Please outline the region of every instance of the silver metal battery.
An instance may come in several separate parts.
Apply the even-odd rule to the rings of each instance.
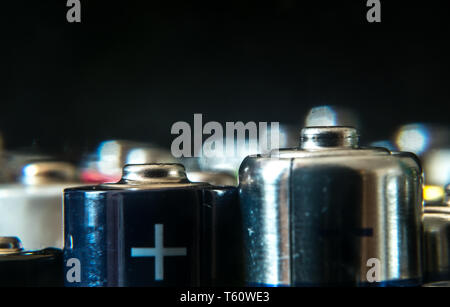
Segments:
[[[446,198],[441,206],[425,206],[423,219],[424,221],[424,248],[425,270],[425,279],[426,285],[432,285],[430,286],[446,284],[450,285],[450,185],[446,185]]]
[[[0,237],[0,287],[16,287],[31,286],[36,287],[50,286],[54,287],[63,285],[63,272],[62,251],[58,249],[50,248],[37,251],[30,251],[24,250],[21,241],[16,237]]]
[[[422,188],[423,179],[420,163],[414,154],[402,152],[395,153],[383,148],[359,148],[357,131],[350,127],[307,127],[302,130],[299,148],[274,151],[268,155],[257,155],[246,157],[240,168],[239,184],[240,202],[243,223],[244,249],[247,284],[274,286],[313,286],[336,285],[375,286],[392,285],[420,285],[422,276],[421,248]]]
[[[70,187],[81,184],[76,179],[76,170],[74,166],[66,162],[50,161],[35,161],[24,165],[19,179],[20,182],[4,184],[0,184],[0,237],[18,237],[21,241],[25,250],[30,251],[41,250],[47,248],[63,248],[62,198],[64,189]]]

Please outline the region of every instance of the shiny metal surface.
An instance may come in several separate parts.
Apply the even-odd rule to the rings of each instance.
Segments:
[[[450,281],[450,207],[438,206],[426,206],[424,209],[424,214],[423,218],[424,222],[424,229],[425,273],[425,278],[427,282]]]
[[[22,251],[23,249],[21,242],[17,237],[0,237],[0,255],[14,254]]]
[[[28,251],[23,248],[20,240],[16,237],[0,237],[0,287],[39,287],[50,286],[55,287],[63,285],[63,274],[62,251],[58,249],[49,248],[38,251]]]
[[[236,177],[228,173],[222,172],[195,171],[190,171],[192,172],[187,172],[187,178],[192,182],[203,182],[218,186],[237,186],[238,182]]]
[[[22,242],[24,249],[31,251],[44,249],[50,247],[59,248],[63,248],[63,220],[62,205],[63,189],[70,187],[77,186],[75,168],[70,164],[64,162],[48,161],[37,161],[26,164],[22,169],[22,183],[0,184],[0,236],[3,237],[11,236],[18,237]]]
[[[394,153],[382,148],[358,148],[357,143],[357,131],[348,127],[315,127],[302,130],[300,149],[280,150],[269,155],[248,156],[240,167],[240,199],[244,225],[245,254],[247,283],[266,285],[368,285],[367,274],[368,270],[367,261],[372,258],[379,258],[381,267],[379,283],[419,283],[422,276],[421,249],[422,171],[417,158],[410,153]]]
[[[65,243],[64,256],[66,260],[77,257],[82,265],[81,281],[77,284],[66,280],[66,286],[164,286],[239,285],[242,279],[240,232],[232,224],[241,225],[237,197],[237,189],[233,187],[218,187],[203,183],[190,183],[181,164],[163,164],[149,164],[125,165],[123,172],[122,179],[116,183],[107,183],[99,185],[73,188],[64,190],[65,234]],[[160,249],[163,262],[156,262],[151,258],[157,255],[139,256],[133,254],[136,249]],[[163,254],[164,250],[184,248],[184,254],[177,255]],[[164,229],[162,243],[156,241],[156,225]],[[157,269],[156,265],[163,265],[163,277],[157,277]],[[164,256],[180,256],[168,258]]]
[[[302,130],[301,134],[300,147],[305,150],[323,149],[330,148],[337,148],[341,149],[348,148],[356,148],[358,145],[358,135],[356,129],[349,127],[329,127],[317,126],[315,127],[307,127]]]
[[[105,183],[99,186],[99,188],[103,188],[143,190],[184,187],[192,186],[207,185],[207,183],[197,182],[190,182],[187,177],[184,166],[176,163],[153,163],[151,164],[132,164],[124,166],[121,180],[116,183]]]
[[[274,160],[262,157],[258,158],[245,158],[241,166],[240,183],[240,202],[243,219],[243,232],[245,251],[246,281],[250,284],[291,285],[291,261],[290,236],[290,198],[289,173],[291,166],[291,161],[287,159]]]
[[[185,172],[184,167],[180,164],[134,164],[129,165],[125,165],[123,169],[122,177],[121,182],[130,184],[135,183],[141,184],[150,183],[172,182],[177,183],[184,183],[188,182]]]

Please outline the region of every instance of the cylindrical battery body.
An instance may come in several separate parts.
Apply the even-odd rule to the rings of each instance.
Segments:
[[[49,248],[36,251],[26,251],[21,247],[20,240],[15,237],[0,237],[0,287],[17,287],[40,286],[38,287],[49,286],[54,287],[63,285],[62,262],[62,253],[61,249]]]
[[[425,261],[424,270],[424,277],[426,284],[444,281],[450,282],[450,207],[446,206],[425,206],[424,209],[424,256]]]
[[[240,270],[237,255],[240,250],[240,239],[238,229],[232,226],[239,218],[236,189],[231,187],[216,188],[207,184],[191,183],[187,180],[183,166],[176,164],[150,164],[146,165],[127,165],[124,169],[124,175],[119,183],[65,190],[64,210],[65,216],[65,244],[64,256],[66,267],[66,286],[180,286],[221,284],[228,285],[238,283]],[[76,264],[80,267],[78,280],[76,276]]]
[[[358,148],[355,129],[343,127],[315,127],[302,129],[301,148],[277,151],[268,156],[251,156],[246,158],[240,167],[240,205],[242,210],[246,284],[281,286],[366,285],[420,285],[422,275],[421,252],[422,172],[415,155],[405,153],[393,153],[381,148]]]
[[[69,184],[56,183],[36,186],[30,186],[19,184],[8,184],[0,185],[0,236],[16,236],[20,238],[25,249],[33,251],[40,250],[49,247],[63,249],[63,221],[62,215],[63,189],[77,184]]]

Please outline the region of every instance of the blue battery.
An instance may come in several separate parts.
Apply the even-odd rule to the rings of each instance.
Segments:
[[[192,183],[188,180],[183,166],[179,164],[144,164],[124,166],[122,179],[117,183],[66,189],[64,195],[65,237],[64,257],[66,286],[185,286],[240,285],[242,271],[239,254],[241,250],[239,227],[233,227],[240,219],[237,197],[237,189],[233,187],[217,187],[203,183]]]

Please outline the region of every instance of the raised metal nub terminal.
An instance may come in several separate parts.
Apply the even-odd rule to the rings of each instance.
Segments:
[[[52,183],[74,181],[76,174],[76,168],[71,164],[66,162],[52,161],[36,161],[28,164],[22,169],[21,182],[25,184],[34,185]]]
[[[129,164],[124,166],[123,171],[122,177],[119,183],[124,184],[138,184],[161,183],[190,183],[186,175],[185,169],[183,165],[174,163],[167,163],[161,164],[155,163],[153,164]]]
[[[23,249],[21,241],[16,237],[0,237],[0,255],[5,254],[12,254],[21,252]]]
[[[356,129],[352,127],[336,126],[319,126],[317,127],[307,127],[302,129],[301,133],[300,148],[308,150],[326,149],[347,148],[358,148],[358,141],[359,137]]]

